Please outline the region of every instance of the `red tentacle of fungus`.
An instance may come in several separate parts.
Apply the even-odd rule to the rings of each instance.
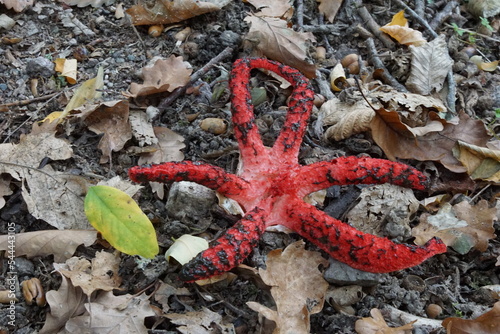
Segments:
[[[427,177],[416,169],[400,163],[364,157],[344,157],[303,166],[298,163],[298,155],[312,107],[314,94],[307,79],[298,71],[285,65],[265,59],[244,58],[236,61],[231,74],[230,87],[232,94],[232,120],[241,155],[242,171],[239,175],[230,174],[218,167],[199,162],[172,162],[144,167],[137,166],[129,169],[129,176],[135,182],[174,182],[183,180],[197,182],[239,202],[246,212],[243,218],[212,244],[210,248],[202,252],[182,268],[180,278],[188,282],[209,277],[227,271],[241,263],[250,253],[267,227],[279,224],[286,226],[314,244],[334,258],[355,268],[376,273],[395,271],[417,265],[432,256],[446,251],[446,246],[438,239],[434,238],[423,246],[397,244],[389,240],[359,231],[347,224],[333,218],[311,205],[304,202],[303,198],[309,193],[335,185],[358,184],[376,184],[389,183],[425,191],[427,185]],[[285,122],[272,148],[265,148],[255,123],[248,84],[252,68],[262,68],[276,73],[290,82],[294,89],[289,101]]]

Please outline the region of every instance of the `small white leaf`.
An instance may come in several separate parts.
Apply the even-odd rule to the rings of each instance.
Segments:
[[[208,243],[204,238],[197,237],[190,235],[183,235],[175,241],[173,245],[169,248],[165,254],[167,262],[171,256],[178,262],[183,265],[188,262],[193,258],[199,253],[204,250],[208,248]]]

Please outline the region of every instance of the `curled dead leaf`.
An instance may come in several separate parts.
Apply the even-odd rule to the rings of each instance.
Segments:
[[[419,46],[423,45],[427,42],[420,31],[409,28],[408,22],[404,16],[404,10],[402,10],[394,15],[392,21],[379,29],[386,33],[396,40],[401,44]]]
[[[367,131],[370,129],[370,125],[375,113],[365,100],[358,100],[355,104],[350,104],[343,102],[338,98],[334,98],[324,103],[320,110],[320,114],[324,115],[323,124],[326,125],[331,125],[326,131],[324,135],[325,139],[332,139],[335,141],[343,140],[355,134]]]
[[[472,179],[479,179],[496,183],[500,183],[500,151],[469,144],[459,140],[453,150],[454,156],[464,165]]]
[[[412,324],[417,321],[416,320],[410,323],[400,327],[394,328],[389,327],[384,319],[380,310],[375,308],[370,311],[371,317],[363,318],[356,321],[355,326],[356,333],[361,334],[383,333],[386,334],[411,334],[413,328]]]
[[[250,43],[250,45],[269,58],[283,63],[299,70],[310,78],[316,77],[316,66],[308,61],[308,55],[309,47],[312,47],[315,40],[314,34],[310,33],[297,32],[287,26],[287,22],[278,18],[268,17],[258,17],[254,15],[249,15],[243,20],[252,25],[245,39]]]
[[[173,55],[166,59],[156,59],[149,65],[142,69],[142,74],[144,78],[144,84],[131,83],[129,91],[123,95],[130,97],[134,97],[149,95],[164,92],[171,92],[177,88],[184,86],[189,82],[192,69],[189,64],[186,63],[181,56],[177,57]]]
[[[488,240],[495,238],[493,222],[496,218],[496,208],[489,208],[487,200],[482,200],[473,206],[466,201],[461,202],[453,206],[447,203],[443,205],[436,215],[423,214],[420,219],[420,224],[412,230],[412,234],[415,238],[415,244],[422,245],[430,239],[436,236],[443,240],[446,245],[452,248],[461,254],[466,254],[473,248],[477,249],[483,253],[488,247]]]
[[[23,281],[21,284],[22,288],[22,292],[27,304],[30,305],[35,301],[38,306],[45,306],[46,304],[45,293],[42,286],[41,281],[35,277],[28,280]]]

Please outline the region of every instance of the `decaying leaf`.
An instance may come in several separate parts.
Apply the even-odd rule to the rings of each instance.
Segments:
[[[499,63],[499,61],[485,62],[484,61],[482,57],[478,55],[474,55],[476,56],[472,56],[469,60],[476,65],[479,69],[484,71],[491,72],[495,71],[498,67]]]
[[[144,84],[131,83],[129,91],[130,92],[125,94],[130,97],[135,97],[154,94],[164,92],[171,92],[177,88],[184,86],[189,82],[192,69],[188,63],[184,62],[182,56],[176,57],[172,55],[166,59],[157,59],[142,69],[142,73],[144,80]]]
[[[356,333],[361,334],[411,334],[413,327],[412,325],[415,321],[400,327],[394,328],[389,327],[385,321],[379,309],[374,308],[370,312],[372,317],[368,318],[363,318],[356,321],[355,326]]]
[[[102,5],[106,5],[108,6],[115,2],[115,0],[59,0],[61,1],[68,5],[73,6],[83,7],[90,6],[95,7],[93,8],[104,6]]]
[[[167,313],[170,308],[170,304],[169,297],[173,295],[192,295],[188,288],[185,287],[177,288],[160,280],[158,288],[154,294],[154,300],[162,305],[162,312]]]
[[[4,4],[7,9],[12,9],[17,12],[21,12],[28,7],[33,5],[34,0],[0,0],[0,3]]]
[[[56,230],[46,230],[42,231],[20,233],[16,234],[16,256],[26,256],[30,258],[37,256],[45,256],[53,254],[55,262],[63,262],[71,257],[79,245],[83,244],[88,247],[93,244],[97,237],[97,231],[91,230],[66,230],[62,231]],[[8,235],[0,235],[0,250],[8,250]]]
[[[332,70],[330,73],[330,85],[333,91],[339,92],[343,89],[341,84],[345,84],[346,82],[346,77],[344,69],[342,63],[338,63]]]
[[[289,20],[293,17],[294,10],[292,6],[293,2],[290,0],[282,0],[274,1],[270,2],[265,0],[245,0],[253,6],[259,11],[255,13],[256,16],[273,17]]]
[[[412,234],[415,238],[415,244],[422,245],[434,236],[441,238],[446,245],[451,247],[461,254],[466,254],[473,248],[483,252],[488,248],[488,240],[497,237],[494,233],[493,222],[496,218],[496,208],[489,208],[487,200],[482,200],[472,207],[466,200],[453,206],[447,203],[443,205],[436,215],[423,214],[420,219],[420,224],[412,230]]]
[[[141,0],[139,4],[133,6],[126,11],[131,17],[134,25],[142,25],[169,24],[178,22],[200,15],[219,10],[230,2],[229,0],[206,0],[202,1],[192,0],[162,0],[154,1],[152,5],[148,5],[148,1]]]
[[[438,92],[442,89],[445,79],[454,62],[449,55],[447,45],[444,36],[440,36],[432,41],[422,46],[410,46],[410,50],[412,54],[411,67],[410,75],[406,82],[406,86],[411,92],[429,96],[434,90]]]
[[[453,317],[451,317],[444,319],[442,324],[446,329],[448,334],[467,334],[471,333],[478,334],[497,334],[498,332],[500,320],[500,302],[496,302],[491,310],[485,313],[477,318],[473,320],[464,319]]]
[[[116,152],[122,149],[127,141],[132,138],[132,133],[130,124],[128,120],[129,112],[129,103],[125,100],[110,101],[97,105],[90,105],[81,110],[82,114],[81,116],[88,128],[90,130],[97,134],[104,134],[99,143],[98,148],[102,151],[103,155],[101,156],[100,163],[107,163],[111,158],[111,152]]]
[[[408,22],[404,15],[404,10],[402,10],[394,15],[392,21],[388,24],[380,28],[381,31],[385,32],[401,44],[417,46],[421,46],[427,43],[427,42],[420,31],[409,28]]]
[[[82,85],[75,90],[74,94],[66,106],[63,112],[59,116],[60,120],[64,119],[69,113],[69,112],[73,110],[81,107],[85,104],[89,104],[96,100],[100,98],[102,94],[101,91],[104,85],[103,76],[104,78],[104,71],[102,67],[99,67],[98,72],[95,77],[88,80],[82,83]]]
[[[318,268],[321,265],[326,267],[329,263],[319,253],[305,250],[303,241],[298,241],[288,246],[284,251],[280,250],[271,251],[268,255],[266,263],[267,269],[259,269],[259,273],[263,281],[271,287],[271,293],[276,304],[276,311],[255,302],[246,302],[250,308],[276,323],[276,330],[272,333],[309,333],[310,328],[309,315],[322,311],[324,298],[328,285]]]
[[[244,18],[251,26],[246,38],[257,50],[269,58],[283,63],[299,70],[310,78],[314,78],[316,69],[314,64],[308,62],[308,49],[315,42],[315,38],[313,34],[309,32],[307,33],[297,32],[287,26],[287,22],[278,18],[260,17],[254,15],[250,15]]]
[[[478,179],[498,183],[500,182],[500,151],[469,144],[459,140],[453,150],[454,156],[464,165],[472,179]]]
[[[343,2],[343,0],[319,0],[320,3],[318,7],[319,12],[324,15],[330,23],[334,23],[333,22],[338,11]]]
[[[0,144],[0,173],[8,173],[15,179],[20,180],[27,169],[22,167],[37,168],[42,160],[47,157],[53,160],[65,160],[70,158],[73,154],[70,144],[66,140],[55,137],[55,130],[43,132],[38,124],[34,122],[32,133],[25,135],[21,135],[19,144],[12,144],[10,143]]]
[[[57,291],[53,290],[46,292],[46,299],[50,307],[50,312],[47,312],[45,324],[39,333],[42,334],[49,334],[58,333],[60,329],[64,327],[68,320],[85,312],[84,304],[87,298],[80,287],[75,287],[71,282],[71,281],[64,276],[62,276],[62,281],[61,285]]]
[[[124,192],[129,196],[132,197],[142,188],[144,187],[139,184],[135,183],[134,183],[129,180],[123,180],[120,176],[116,176],[112,178],[111,179],[99,181],[97,185],[102,185],[116,188]]]
[[[50,165],[40,170],[29,170],[24,174],[25,180],[22,187],[22,195],[27,205],[29,213],[37,218],[45,221],[49,224],[61,230],[68,229],[80,229],[85,230],[91,228],[83,212],[83,199],[87,190],[88,185],[88,181],[83,177],[66,173],[54,171]]]
[[[83,258],[73,257],[69,259],[63,264],[54,264],[55,269],[63,275],[71,280],[72,284],[76,287],[80,287],[87,296],[90,296],[94,291],[99,290],[110,291],[119,288],[122,280],[118,273],[120,258],[111,253],[102,251],[96,253],[96,255],[91,262]]]
[[[231,324],[224,324],[222,317],[220,314],[213,312],[203,306],[202,311],[187,312],[183,314],[169,314],[165,315],[173,323],[181,326],[177,328],[180,332],[185,334],[208,333],[234,333],[234,326]]]
[[[371,125],[373,139],[382,149],[389,159],[394,160],[397,158],[404,159],[413,159],[421,161],[438,161],[448,169],[456,173],[463,173],[467,169],[453,155],[452,150],[458,140],[471,144],[479,146],[485,146],[489,138],[484,123],[480,120],[474,120],[464,113],[459,113],[458,117],[450,121],[445,121],[441,119],[434,113],[429,113],[429,122],[422,127],[412,128],[402,123],[399,114],[395,111],[387,111],[384,109],[376,109],[377,117],[373,118]]]
[[[108,333],[131,334],[147,334],[148,330],[144,324],[145,317],[150,317],[155,315],[150,305],[149,296],[144,293],[134,296],[129,294],[118,296],[113,295],[112,291],[100,292],[95,299],[92,299],[90,303],[85,303],[84,306],[86,311],[83,315],[71,318],[64,326],[68,333]]]
[[[61,76],[63,76],[69,84],[75,84],[77,81],[77,60],[75,59],[69,59],[59,58],[55,60],[55,71],[61,73]]]

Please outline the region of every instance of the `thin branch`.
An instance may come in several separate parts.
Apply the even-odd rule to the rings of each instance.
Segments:
[[[393,77],[392,77],[387,69],[379,57],[375,46],[374,42],[375,41],[371,38],[366,39],[366,43],[368,50],[369,55],[372,63],[376,69],[381,69],[383,70],[381,74],[382,79],[384,83],[388,84],[394,87],[399,91],[404,92],[409,92],[406,88]]]
[[[380,32],[380,27],[376,21],[373,18],[369,12],[366,7],[363,6],[358,8],[358,15],[362,18],[363,24],[367,26],[370,31],[379,39],[380,39],[385,46],[390,49],[394,48],[395,44],[390,38],[390,37],[381,31]]]

